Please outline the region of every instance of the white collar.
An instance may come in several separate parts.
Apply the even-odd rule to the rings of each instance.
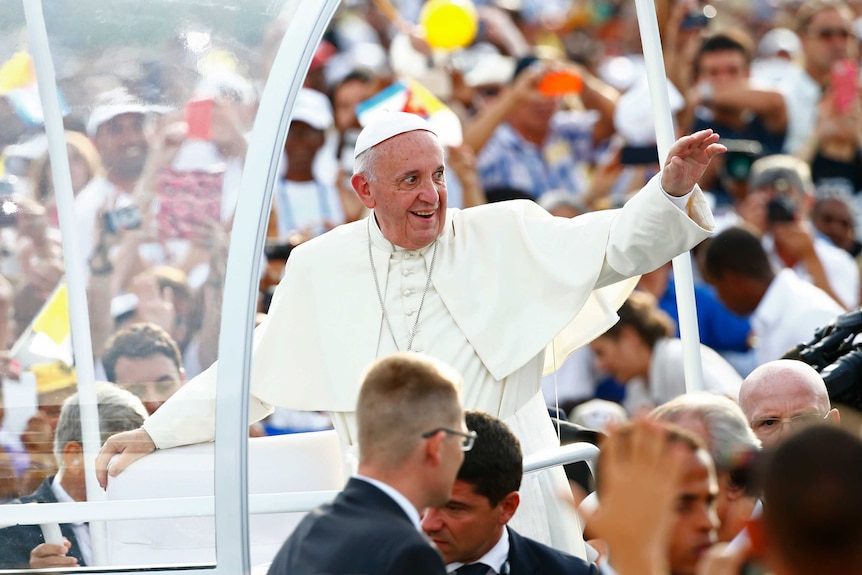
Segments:
[[[61,469],[54,478],[51,484],[52,491],[58,503],[74,503],[76,502],[61,485],[61,481],[63,476],[63,472]],[[83,522],[78,522],[70,524],[74,525],[83,525]]]
[[[433,242],[417,250],[410,250],[396,245],[385,237],[376,219],[373,210],[369,215],[368,232],[373,246],[387,253],[397,253],[410,252],[421,255],[423,255],[435,244]]]
[[[485,554],[476,561],[487,565],[493,569],[496,574],[503,573],[503,567],[508,561],[510,547],[509,540],[508,529],[504,526],[500,537],[495,545]],[[465,564],[457,561],[446,565],[447,573],[452,573]]]
[[[419,513],[415,506],[402,494],[397,490],[391,486],[378,480],[358,474],[352,477],[369,483],[382,491],[398,504],[414,525],[417,531],[422,532],[421,527],[421,521]]]

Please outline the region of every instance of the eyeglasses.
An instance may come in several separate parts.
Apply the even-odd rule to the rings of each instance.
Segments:
[[[789,424],[792,428],[800,428],[825,421],[830,414],[825,415],[817,414],[802,414],[787,418],[767,418],[757,419],[750,422],[751,428],[757,433],[765,435],[769,435],[776,432],[781,429],[785,423]]]
[[[442,431],[447,434],[459,436],[463,438],[461,445],[461,450],[468,453],[473,447],[478,434],[474,431],[464,432],[444,427],[440,427],[424,433],[422,435],[423,438],[427,439]]]
[[[837,28],[825,28],[818,30],[812,30],[809,35],[816,37],[820,40],[825,41],[831,40],[837,38],[845,40],[849,37],[850,33],[848,29],[839,27]]]

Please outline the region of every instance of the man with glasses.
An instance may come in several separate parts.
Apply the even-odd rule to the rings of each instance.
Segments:
[[[829,423],[837,424],[840,420],[839,412],[831,406],[826,386],[820,374],[812,367],[802,361],[781,359],[763,364],[750,373],[740,388],[739,403],[752,429],[765,448],[779,443],[793,432],[810,425]]]
[[[833,64],[842,59],[855,57],[855,40],[850,32],[854,14],[842,0],[808,0],[801,4],[797,13],[796,31],[801,41],[804,58],[804,68],[795,74],[791,74],[780,88],[787,101],[788,113],[788,131],[785,143],[785,152],[796,155],[806,150],[810,139],[815,133],[815,127],[818,120],[818,106],[830,83],[830,72]]]
[[[455,477],[467,451],[472,449],[476,434],[466,430],[460,396],[460,377],[449,367],[418,354],[398,353],[375,362],[365,375],[356,408],[359,450],[358,471],[334,501],[308,514],[287,540],[269,569],[269,575],[294,575],[325,573],[330,575],[364,573],[379,575],[424,574],[445,574],[445,569],[439,553],[421,533],[420,510],[442,505],[448,500]]]

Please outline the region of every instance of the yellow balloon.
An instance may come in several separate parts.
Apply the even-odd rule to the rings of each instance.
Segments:
[[[431,47],[446,50],[451,50],[466,47],[472,42],[476,35],[478,28],[478,17],[476,9],[470,0],[428,0],[423,7],[420,16],[420,24],[425,28],[425,39]]]

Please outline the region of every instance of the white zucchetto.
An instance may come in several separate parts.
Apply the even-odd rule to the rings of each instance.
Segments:
[[[354,159],[363,152],[399,134],[417,130],[425,130],[437,136],[428,122],[419,115],[405,112],[388,112],[375,115],[373,121],[363,128],[356,141],[354,152]]]

